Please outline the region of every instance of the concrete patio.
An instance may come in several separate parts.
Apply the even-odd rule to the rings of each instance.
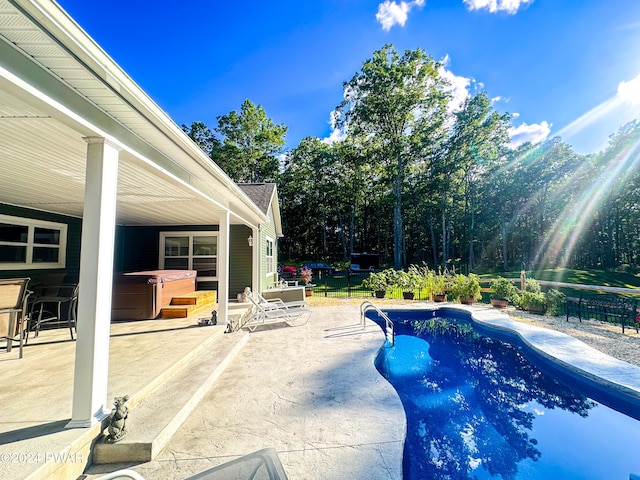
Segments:
[[[153,459],[96,465],[86,468],[90,446],[100,429],[64,430],[69,417],[74,344],[64,329],[43,332],[36,342],[31,338],[23,359],[17,359],[17,351],[0,354],[0,368],[6,387],[0,393],[4,408],[0,416],[0,478],[93,478],[120,469],[130,467],[148,479],[181,479],[263,448],[274,447],[290,479],[402,479],[402,457],[405,428],[404,410],[394,389],[377,372],[372,362],[383,341],[383,331],[370,320],[363,331],[359,323],[359,300],[314,307],[310,322],[301,327],[289,327],[283,324],[264,326],[250,334],[243,332],[224,334],[222,326],[196,327],[197,318],[112,324],[109,396],[131,395],[124,450],[135,452],[149,436]],[[511,330],[534,348],[544,350],[592,376],[599,375],[640,399],[640,369],[599,353],[583,343],[559,333],[512,321],[505,315],[486,308],[470,307],[477,321],[501,330]],[[118,455],[107,449],[101,461],[118,461]],[[412,307],[435,306],[416,301]]]
[[[109,381],[109,397],[130,395],[126,442],[136,446],[140,437],[149,436],[149,423],[162,422],[164,416],[182,417],[163,427],[153,461],[95,465],[86,470],[86,478],[129,466],[148,478],[179,479],[264,447],[275,447],[290,478],[327,478],[369,478],[372,467],[383,478],[401,479],[401,461],[405,426],[402,406],[394,390],[376,371],[372,361],[384,338],[381,329],[371,322],[363,332],[358,322],[358,307],[353,305],[315,309],[308,324],[293,328],[283,324],[261,327],[253,333],[239,332],[224,335],[224,326],[196,326],[197,318],[112,323]],[[6,387],[0,393],[3,409],[0,418],[0,478],[77,478],[85,469],[94,440],[100,434],[100,428],[65,430],[70,414],[75,342],[70,341],[68,328],[43,331],[37,339],[31,338],[21,360],[16,349],[0,355],[0,370]]]

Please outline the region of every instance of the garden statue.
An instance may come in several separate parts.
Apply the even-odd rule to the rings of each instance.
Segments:
[[[104,441],[107,443],[116,443],[124,437],[126,433],[125,426],[125,422],[128,416],[128,410],[124,403],[129,400],[129,396],[127,395],[121,397],[115,397],[114,402],[114,407],[111,412],[109,422],[108,430],[109,434]]]

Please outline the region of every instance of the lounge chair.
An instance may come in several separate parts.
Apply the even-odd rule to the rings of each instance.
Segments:
[[[292,326],[298,326],[306,324],[312,311],[302,306],[289,306],[282,301],[268,302],[270,301],[261,302],[252,295],[247,295],[247,299],[251,302],[252,308],[246,316],[242,327],[246,326],[250,331],[254,331],[258,325],[274,323],[286,323]]]
[[[254,300],[266,308],[272,308],[274,305],[281,308],[284,307],[290,308],[295,307],[308,307],[309,303],[303,300],[299,301],[288,301],[286,302],[279,298],[267,299],[262,296],[259,292],[252,292],[250,288],[246,287],[243,294],[247,297],[252,296]]]
[[[208,469],[204,471],[189,477],[185,480],[224,480],[240,478],[245,479],[285,480],[289,479],[274,448],[266,448]],[[146,480],[141,475],[131,469],[119,470],[99,477],[95,480],[110,480],[126,478],[133,480]]]

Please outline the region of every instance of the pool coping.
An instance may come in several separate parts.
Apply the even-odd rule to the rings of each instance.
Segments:
[[[498,311],[470,306],[446,304],[435,306],[420,305],[402,306],[385,306],[384,310],[411,310],[448,311],[469,314],[470,320],[478,326],[518,340],[534,354],[577,377],[584,382],[586,386],[607,387],[616,400],[624,402],[627,406],[625,413],[629,415],[640,406],[640,367],[628,363],[601,352],[570,335],[554,330],[513,320],[506,314]],[[605,397],[602,403],[608,403]]]

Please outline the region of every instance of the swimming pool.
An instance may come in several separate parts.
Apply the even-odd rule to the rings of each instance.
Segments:
[[[635,453],[640,442],[640,424],[638,420],[617,411],[640,415],[637,404],[604,391],[530,352],[515,340],[513,345],[493,337],[485,328],[474,328],[468,313],[445,309],[435,310],[392,310],[386,312],[394,322],[396,333],[395,345],[381,348],[375,366],[399,393],[407,418],[407,430],[404,449],[403,468],[405,479],[536,479],[628,479],[631,473],[640,473],[640,461]],[[375,313],[368,312],[367,317],[377,320]],[[509,337],[503,331],[498,337]]]

